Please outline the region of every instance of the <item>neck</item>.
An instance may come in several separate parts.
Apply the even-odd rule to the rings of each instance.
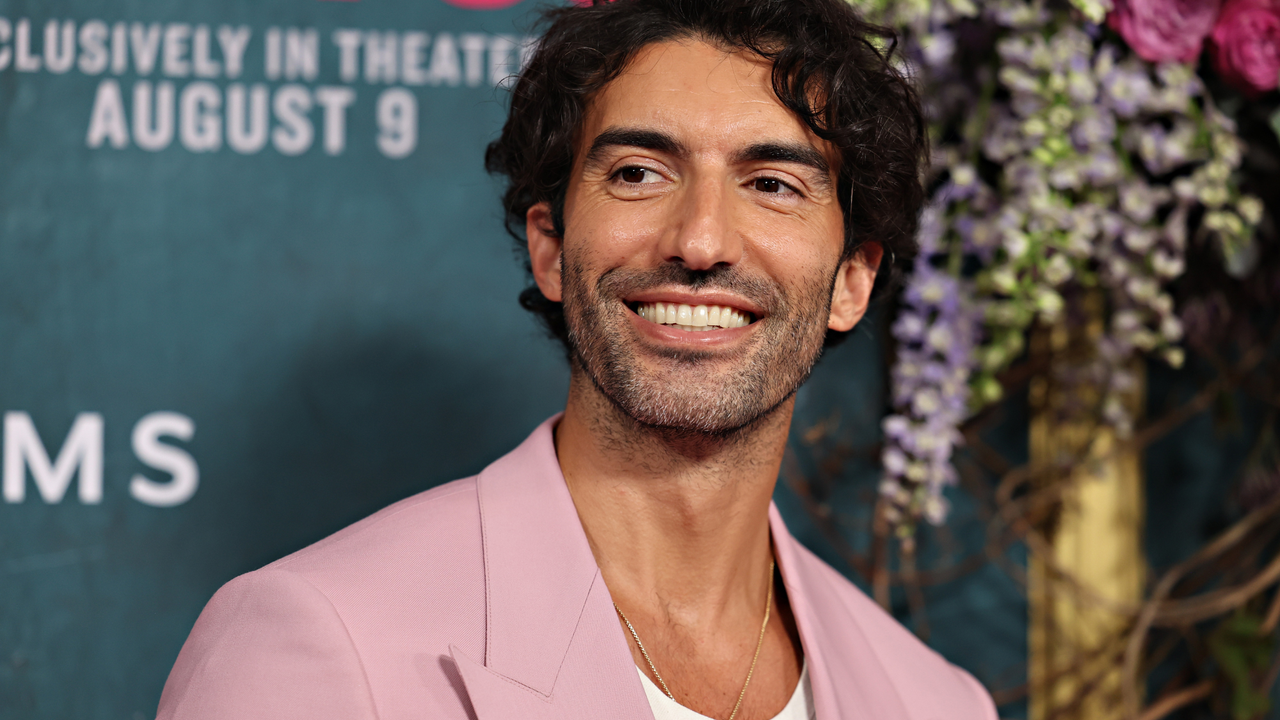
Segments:
[[[767,573],[771,556],[768,511],[786,441],[793,405],[791,398],[749,426],[727,434],[713,436],[642,426],[610,403],[580,371],[573,373],[566,412],[556,431],[556,450],[566,481],[603,578],[619,605],[683,624],[700,625],[743,613],[758,618],[769,579]]]

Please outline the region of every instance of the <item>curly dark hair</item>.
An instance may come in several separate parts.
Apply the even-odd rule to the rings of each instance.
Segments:
[[[514,86],[509,114],[500,137],[486,148],[485,169],[509,178],[503,201],[506,230],[514,237],[526,270],[531,271],[524,229],[528,209],[541,201],[551,204],[554,232],[564,235],[563,209],[579,131],[586,107],[594,95],[620,74],[643,47],[666,41],[695,38],[729,49],[751,52],[773,63],[772,85],[777,98],[815,133],[841,152],[837,189],[844,199],[845,259],[851,257],[865,241],[881,242],[887,257],[877,275],[874,294],[882,295],[917,253],[915,235],[924,196],[920,175],[928,150],[927,130],[916,92],[910,80],[893,64],[896,36],[891,30],[862,21],[844,0],[596,0],[590,5],[553,7],[541,13],[546,30]],[[520,305],[540,317],[552,336],[569,345],[562,305],[547,299],[533,282],[520,293]],[[826,346],[841,341],[846,333],[828,331]]]

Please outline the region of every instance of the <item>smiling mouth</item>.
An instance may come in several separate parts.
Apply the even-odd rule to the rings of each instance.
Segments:
[[[687,331],[706,331],[742,327],[754,322],[755,318],[749,313],[729,307],[712,305],[692,305],[655,302],[637,303],[633,309],[640,317],[655,323],[673,327]]]

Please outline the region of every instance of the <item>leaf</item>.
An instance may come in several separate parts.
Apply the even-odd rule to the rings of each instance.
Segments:
[[[1280,109],[1278,109],[1270,116],[1270,125],[1274,132],[1280,137]]]
[[[1265,714],[1271,707],[1270,698],[1256,689],[1254,676],[1268,667],[1273,649],[1273,636],[1260,634],[1262,623],[1259,617],[1241,611],[1219,623],[1208,639],[1209,648],[1221,671],[1233,686],[1232,713],[1233,720],[1252,720]]]
[[[1112,4],[1111,0],[1071,0],[1071,4],[1077,9],[1091,22],[1095,24],[1100,24],[1105,18],[1107,14],[1112,8]]]

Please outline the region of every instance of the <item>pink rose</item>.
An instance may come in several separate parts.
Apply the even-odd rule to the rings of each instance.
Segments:
[[[1224,79],[1247,95],[1254,96],[1276,88],[1280,79],[1280,0],[1228,0],[1212,33],[1213,55],[1217,69]]]
[[[1108,17],[1108,24],[1119,33],[1139,56],[1148,61],[1156,63],[1174,61],[1186,63],[1195,61],[1201,51],[1203,40],[1212,32],[1222,0],[1116,0],[1114,9]]]

